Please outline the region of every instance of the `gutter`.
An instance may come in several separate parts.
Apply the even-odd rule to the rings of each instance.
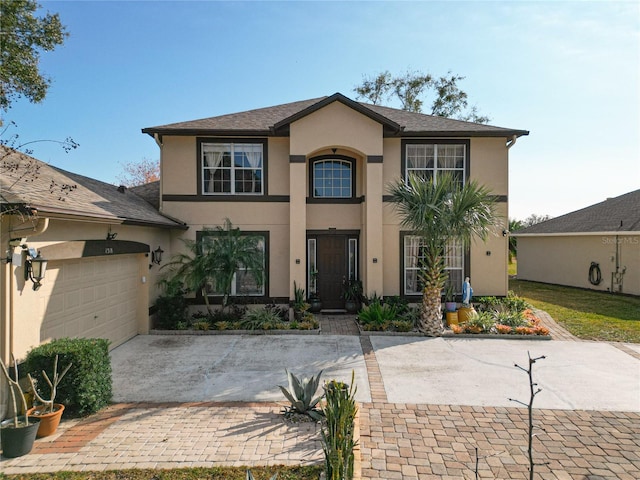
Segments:
[[[517,135],[514,134],[511,138],[511,140],[507,142],[506,146],[507,150],[514,146],[517,140]]]

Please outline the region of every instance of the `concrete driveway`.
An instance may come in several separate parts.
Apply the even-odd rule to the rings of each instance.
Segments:
[[[518,406],[509,397],[528,402],[528,375],[514,367],[514,363],[527,367],[527,350],[534,357],[545,355],[534,367],[534,379],[542,390],[535,400],[535,408],[585,410],[640,411],[640,361],[610,344],[594,342],[430,338],[372,335],[370,339],[389,403],[466,405],[477,406]],[[308,376],[324,370],[323,379],[337,379],[349,382],[354,370],[358,391],[356,397],[361,402],[371,401],[369,378],[359,336],[329,335],[166,335],[141,335],[111,351],[115,402],[286,401],[276,385],[287,385],[285,369]],[[638,352],[638,345],[627,345]]]

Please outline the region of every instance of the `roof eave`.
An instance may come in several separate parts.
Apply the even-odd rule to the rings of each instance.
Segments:
[[[525,238],[526,237],[550,237],[573,236],[597,236],[636,235],[640,234],[640,231],[596,231],[592,232],[586,231],[582,231],[580,232],[571,232],[527,233],[523,233],[511,232],[510,236]]]
[[[420,131],[404,130],[393,136],[406,137],[480,137],[509,138],[515,136],[519,137],[529,135],[529,131],[521,130],[488,131],[448,130],[424,130]]]

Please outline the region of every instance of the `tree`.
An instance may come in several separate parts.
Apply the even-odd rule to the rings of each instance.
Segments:
[[[392,98],[396,98],[401,104],[403,110],[420,113],[424,102],[421,97],[428,91],[432,91],[435,96],[431,103],[431,114],[451,118],[478,123],[487,123],[489,118],[478,113],[477,107],[473,106],[467,111],[468,105],[467,94],[458,87],[458,82],[466,78],[452,73],[437,78],[419,71],[409,72],[394,77],[388,70],[373,76],[365,76],[361,84],[353,88],[354,92],[361,98],[375,105],[381,104]]]
[[[208,299],[210,286],[215,286],[215,290],[223,295],[222,304],[224,309],[228,305],[234,278],[238,271],[242,269],[250,271],[258,285],[262,286],[264,275],[264,250],[260,246],[260,240],[258,236],[243,234],[238,228],[234,228],[230,220],[226,218],[224,226],[217,226],[214,230],[205,229],[202,243],[191,240],[183,240],[189,252],[176,254],[170,263],[161,268],[170,267],[169,277],[178,278],[189,292],[201,292],[209,314],[213,314]]]
[[[460,240],[467,248],[475,237],[483,239],[498,226],[499,219],[496,213],[495,200],[489,189],[473,181],[462,184],[451,174],[444,174],[435,179],[428,179],[415,175],[410,175],[406,181],[400,180],[390,186],[391,201],[401,218],[401,225],[410,229],[422,239],[421,254],[424,259],[420,266],[419,276],[423,289],[423,302],[422,317],[419,324],[419,330],[429,335],[438,336],[442,331],[441,293],[448,277],[445,267],[444,253],[447,245],[454,240]]]
[[[547,214],[541,215],[535,214],[531,214],[530,216],[525,219],[522,223],[522,228],[524,228],[529,227],[534,225],[551,219],[552,218],[551,216]]]
[[[63,43],[68,34],[61,22],[58,14],[46,13],[43,17],[39,17],[34,14],[41,6],[34,0],[3,0],[0,5],[0,109],[7,110],[16,97],[23,96],[33,103],[40,103],[45,97],[51,80],[43,75],[39,70],[40,51],[51,51]]]
[[[144,157],[141,162],[129,162],[121,164],[124,171],[117,178],[121,185],[128,187],[131,187],[145,184],[156,181],[160,179],[160,168],[158,160],[152,160]]]
[[[517,238],[509,234],[509,258],[511,262],[517,255]],[[510,233],[519,230],[523,228],[523,222],[519,220],[515,219],[509,219],[509,225],[508,229]]]

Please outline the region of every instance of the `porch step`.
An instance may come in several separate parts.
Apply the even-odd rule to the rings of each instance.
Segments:
[[[322,309],[320,312],[320,314],[327,315],[346,314],[348,310],[344,309]]]

